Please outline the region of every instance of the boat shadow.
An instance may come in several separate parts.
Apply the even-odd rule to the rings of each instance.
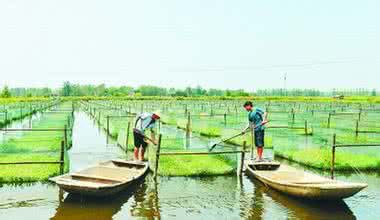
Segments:
[[[286,195],[268,187],[259,181],[255,179],[249,179],[254,185],[254,194],[256,199],[259,198],[258,200],[263,200],[266,195],[276,203],[288,209],[289,218],[306,219],[312,220],[316,219],[356,219],[355,215],[348,206],[343,200],[335,201],[313,201],[302,199],[297,198]],[[263,208],[262,205],[255,205],[259,203],[253,203],[251,209],[251,213],[263,212]],[[256,219],[258,219],[256,215]]]

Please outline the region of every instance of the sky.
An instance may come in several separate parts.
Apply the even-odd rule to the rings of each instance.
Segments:
[[[59,87],[66,81],[82,84],[105,84],[111,86],[129,85],[134,87],[145,84],[179,88],[199,85],[206,88],[243,89],[250,91],[265,88],[284,88],[284,75],[287,75],[286,88],[314,88],[327,90],[334,88],[380,88],[380,0],[242,0],[238,1],[224,0],[164,0],[156,1],[140,0],[136,1],[124,0],[0,0],[0,86],[21,87]]]

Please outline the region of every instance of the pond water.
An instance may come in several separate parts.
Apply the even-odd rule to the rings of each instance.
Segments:
[[[380,214],[378,197],[380,199],[380,178],[378,174],[354,175],[350,176],[338,175],[339,179],[369,183],[369,188],[355,196],[342,202],[326,203],[313,203],[302,201],[288,197],[266,187],[258,182],[247,177],[226,176],[199,178],[171,177],[160,177],[155,182],[150,174],[139,185],[113,198],[103,199],[88,199],[69,195],[50,183],[40,183],[16,185],[1,185],[0,190],[0,219],[136,219],[248,219],[376,219]],[[76,112],[73,136],[73,146],[69,152],[71,171],[76,171],[101,161],[116,158],[126,158],[125,153],[113,144],[106,144],[106,138],[103,133],[85,113]],[[198,144],[203,144],[201,140]]]

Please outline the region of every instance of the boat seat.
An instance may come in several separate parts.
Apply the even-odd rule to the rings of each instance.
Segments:
[[[77,174],[71,174],[71,177],[76,178],[94,179],[101,180],[111,181],[115,182],[120,183],[123,181],[119,179],[117,179],[106,177],[99,176],[95,175],[91,175]]]
[[[120,172],[120,178],[126,179],[129,180],[131,175],[133,176],[142,172],[131,168],[128,168],[118,167],[103,165],[99,165],[98,168],[102,168],[114,170],[115,171]],[[134,179],[133,177],[132,179]]]
[[[110,169],[119,171],[123,172],[134,173],[140,173],[141,171],[131,168],[125,167],[118,167],[110,165],[100,165],[96,167]]]

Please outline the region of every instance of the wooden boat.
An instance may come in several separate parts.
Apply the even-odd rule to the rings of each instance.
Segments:
[[[100,197],[112,195],[117,193],[125,189],[132,184],[143,178],[148,171],[148,163],[141,163],[132,161],[118,160],[111,160],[75,173],[71,173],[48,179],[54,182],[62,189],[69,193]]]
[[[296,197],[313,200],[339,200],[353,196],[360,191],[368,186],[367,184],[357,183],[351,183],[330,179],[282,164],[277,170],[256,170],[252,162],[246,164],[246,174],[255,178],[262,182],[263,184],[280,192]]]

